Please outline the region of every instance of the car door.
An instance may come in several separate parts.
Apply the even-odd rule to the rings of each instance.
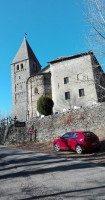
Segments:
[[[67,144],[68,148],[72,149],[73,143],[74,143],[73,138],[73,134],[75,133],[69,133],[69,137],[67,139]]]
[[[70,149],[69,142],[70,144],[70,133],[67,133],[61,137],[60,140],[60,145],[62,149]]]
[[[75,139],[79,136],[78,135],[77,133],[71,133],[70,138],[70,140],[68,140],[68,145],[72,148],[70,149],[75,150],[75,147],[77,143],[77,139]]]

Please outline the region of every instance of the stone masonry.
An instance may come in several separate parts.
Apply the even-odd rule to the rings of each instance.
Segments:
[[[93,131],[97,136],[98,134],[100,141],[105,141],[105,103],[100,103],[98,104],[93,106],[70,111],[58,114],[47,116],[43,118],[39,117],[35,117],[26,123],[26,128],[19,128],[18,134],[17,136],[17,131],[15,127],[10,130],[6,137],[6,142],[9,143],[16,143],[18,139],[19,144],[20,143],[26,142],[31,140],[34,141],[40,142],[49,141],[54,141],[52,140],[58,137],[59,137],[65,133],[71,131]],[[34,134],[32,136],[27,134],[29,128],[31,128],[34,130]]]
[[[52,96],[51,85],[51,73],[38,73],[37,75],[29,78],[27,82],[27,86],[28,98],[28,108],[27,108],[29,112],[29,114],[28,118],[32,117],[37,116],[37,102],[39,98],[43,95],[48,95],[46,96],[52,97],[51,94]]]
[[[105,140],[105,103],[99,103],[99,104],[89,107],[71,111],[53,115],[44,117],[44,118],[38,117],[40,118],[36,118],[30,119],[32,120],[27,123],[27,128],[32,127],[33,127],[34,130],[37,130],[37,141],[43,142],[41,141],[54,141],[52,140],[58,137],[59,137],[65,133],[71,131],[92,131],[97,135],[99,136],[100,140]],[[34,134],[33,137],[34,139]]]
[[[52,98],[54,102],[54,110],[53,108],[54,113],[57,112],[63,112],[63,110],[68,110],[75,107],[83,107],[90,106],[100,101],[104,101],[105,91],[105,80],[105,75],[94,55],[92,51],[85,53],[72,56],[64,57],[59,58],[49,62],[50,64],[51,72],[52,94]]]
[[[73,109],[78,108],[82,108],[86,107],[105,101],[105,75],[97,60],[92,51],[87,52],[71,56],[66,56],[57,58],[54,60],[50,61],[48,66],[41,70],[41,66],[32,50],[27,41],[25,37],[16,55],[12,62],[11,66],[12,86],[12,119],[16,116],[18,121],[25,121],[37,115],[37,101],[41,95],[47,95],[51,97],[54,103],[53,113],[59,113]]]
[[[11,64],[11,68],[12,84],[12,118],[17,117],[17,120],[21,121],[25,121],[27,116],[27,84],[27,80],[29,77],[34,75],[40,71],[41,67],[41,66],[38,61],[33,52],[26,39],[25,37],[16,55]]]

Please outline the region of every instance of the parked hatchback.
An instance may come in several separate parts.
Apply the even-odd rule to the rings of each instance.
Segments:
[[[64,150],[70,150],[70,149],[75,151],[79,154],[83,153],[83,151],[97,149],[99,149],[100,145],[100,143],[99,139],[93,132],[87,131],[77,131],[75,132],[68,132],[64,134],[64,135],[59,138],[55,139],[53,142],[53,146],[55,151]]]

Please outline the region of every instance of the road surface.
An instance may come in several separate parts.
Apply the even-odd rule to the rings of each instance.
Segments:
[[[105,200],[105,168],[94,164],[90,164],[86,162],[76,161],[73,159],[61,158],[51,155],[43,153],[38,153],[30,151],[25,151],[13,148],[9,148],[4,146],[0,146],[0,200],[32,200],[36,199],[43,200],[84,200]]]

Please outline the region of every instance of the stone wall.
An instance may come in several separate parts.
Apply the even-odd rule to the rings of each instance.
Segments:
[[[26,128],[19,128],[18,133],[16,128],[12,127],[9,132],[5,134],[5,142],[10,143],[14,143],[32,141],[37,141],[41,142],[46,141],[53,141],[54,138],[56,138],[69,131],[84,131],[89,130],[87,131],[92,131],[97,135],[98,135],[101,141],[104,140],[105,142],[105,103],[101,103],[93,106],[91,108],[87,108],[76,110],[70,111],[66,113],[62,113],[44,117],[44,118],[38,117],[40,118],[34,118],[27,122],[26,124]],[[35,133],[31,136],[27,134],[29,128],[31,128],[37,133]]]
[[[99,104],[92,106],[90,109],[89,107],[82,109],[70,111],[66,113],[57,114],[49,116],[42,118],[34,118],[29,122],[27,122],[27,128],[32,127],[33,127],[34,130],[37,129],[37,141],[52,140],[60,136],[66,132],[71,131],[85,131],[87,130],[92,131],[99,136],[100,140],[105,140],[105,103],[101,103],[103,104]],[[34,139],[34,134],[33,137]]]
[[[97,92],[98,102],[102,102],[105,101],[105,88],[104,90],[105,86],[105,74],[97,60],[94,55],[91,55],[91,60],[93,69],[94,79],[96,90]]]

